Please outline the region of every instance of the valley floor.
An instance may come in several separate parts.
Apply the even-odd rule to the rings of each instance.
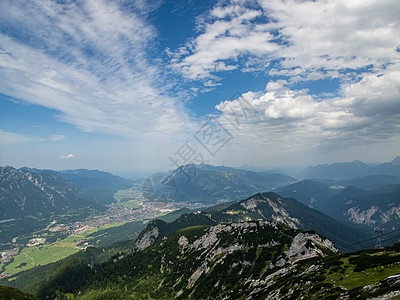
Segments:
[[[137,222],[138,232],[132,232],[133,236],[118,236],[119,240],[132,239],[137,235],[142,228],[140,225],[154,218],[159,217],[180,209],[184,207],[194,209],[199,208],[200,204],[193,204],[174,202],[151,202],[132,199],[128,199],[127,201],[119,202],[110,205],[107,211],[100,215],[90,216],[84,219],[68,223],[60,223],[60,221],[55,220],[46,225],[43,229],[28,235],[18,236],[14,238],[12,242],[4,243],[0,245],[3,250],[0,257],[0,279],[4,278],[40,265],[45,265],[52,262],[57,261],[88,247],[106,243],[106,240],[112,238],[107,235],[106,230],[113,227],[118,227],[130,222]],[[111,240],[112,243],[118,240]]]

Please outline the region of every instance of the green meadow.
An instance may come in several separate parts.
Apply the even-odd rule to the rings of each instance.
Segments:
[[[53,244],[47,244],[36,246],[29,247],[25,247],[16,257],[15,255],[13,262],[9,264],[5,267],[5,272],[14,274],[23,271],[30,269],[36,266],[43,265],[57,261],[75,253],[81,250],[75,246],[81,241],[79,240],[84,239],[84,235],[71,235],[66,238]]]

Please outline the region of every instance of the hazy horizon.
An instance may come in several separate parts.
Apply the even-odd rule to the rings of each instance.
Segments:
[[[350,163],[357,160],[351,161],[334,161],[326,163],[319,163],[301,166],[290,166],[272,167],[266,166],[244,165],[239,166],[221,165],[217,165],[209,164],[215,166],[228,167],[236,169],[240,169],[257,172],[264,172],[279,173],[291,176],[295,176],[301,171],[310,166],[325,165],[336,163]],[[156,173],[162,172],[167,173],[175,169],[164,169],[142,170],[124,170],[104,169],[94,168],[89,170],[107,172],[120,177],[132,180],[147,178],[149,176]],[[67,169],[63,169],[43,168],[31,166],[23,165],[25,166],[19,166],[9,165],[10,166],[19,169],[25,167],[39,169],[47,169],[55,171],[63,171],[70,170],[87,169],[85,168]],[[387,161],[374,161],[376,162],[368,161],[361,161],[371,166],[376,165],[383,163],[391,162],[392,160]],[[0,165],[3,167],[7,165]],[[397,156],[392,159],[394,159],[399,156]]]

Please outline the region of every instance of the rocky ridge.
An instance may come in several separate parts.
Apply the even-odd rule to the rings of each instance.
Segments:
[[[367,239],[365,235],[351,227],[338,222],[320,212],[307,207],[294,199],[287,198],[283,198],[274,193],[258,193],[244,200],[233,203],[227,207],[221,209],[213,208],[200,212],[199,211],[183,215],[175,221],[171,223],[167,223],[157,220],[149,222],[148,226],[140,235],[133,245],[133,250],[142,250],[149,246],[170,232],[190,226],[201,225],[213,225],[236,222],[263,220],[270,220],[281,223],[291,228],[305,230],[313,230],[331,239],[339,248],[344,245]]]

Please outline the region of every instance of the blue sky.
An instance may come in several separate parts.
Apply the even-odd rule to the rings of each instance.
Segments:
[[[285,0],[177,1],[99,1],[6,1],[0,2],[0,164],[55,169],[87,168],[136,174],[174,167],[171,162],[184,163],[202,161],[233,166],[252,165],[263,167],[296,166],[359,159],[372,162],[392,160],[400,152],[400,1],[344,0],[305,1]]]

